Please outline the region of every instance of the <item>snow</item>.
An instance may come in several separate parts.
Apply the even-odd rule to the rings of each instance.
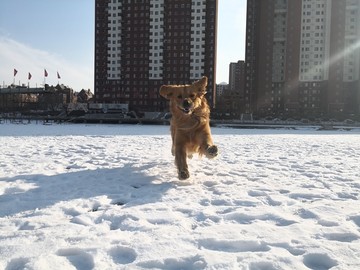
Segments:
[[[5,123],[0,126],[0,270],[33,269],[39,270],[58,269],[190,269],[360,269],[360,171],[359,167],[360,131],[317,131],[312,128],[295,130],[259,130],[212,128],[213,138],[220,151],[220,156],[214,160],[195,157],[189,161],[191,180],[179,181],[170,151],[171,142],[169,126],[61,124],[45,125],[38,124],[18,125]]]

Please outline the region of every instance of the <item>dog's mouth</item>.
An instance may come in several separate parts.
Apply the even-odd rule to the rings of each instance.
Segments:
[[[185,114],[189,114],[193,111],[189,108],[183,108],[182,110]]]
[[[192,108],[188,108],[178,107],[183,113],[188,115],[192,113],[193,109]]]

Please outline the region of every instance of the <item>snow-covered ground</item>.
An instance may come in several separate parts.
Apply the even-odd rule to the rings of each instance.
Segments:
[[[19,269],[50,270],[55,269],[256,269],[360,269],[360,131],[316,131],[311,129],[291,130],[244,130],[213,128],[214,140],[220,151],[220,156],[214,160],[194,157],[189,163],[191,178],[187,181],[179,181],[170,151],[171,143],[168,126],[113,125],[28,125],[0,124],[0,269],[12,270]]]

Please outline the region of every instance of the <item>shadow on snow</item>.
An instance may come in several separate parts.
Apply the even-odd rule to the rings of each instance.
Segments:
[[[111,200],[111,204],[129,206],[158,202],[166,191],[174,187],[174,183],[157,181],[157,177],[148,173],[154,165],[125,164],[122,168],[104,168],[93,170],[78,171],[49,176],[41,174],[29,175],[21,175],[9,178],[0,178],[0,182],[8,182],[7,186],[0,197],[0,217],[18,214],[25,211],[36,211],[56,204],[56,203],[78,199],[88,199],[100,196],[106,196]]]

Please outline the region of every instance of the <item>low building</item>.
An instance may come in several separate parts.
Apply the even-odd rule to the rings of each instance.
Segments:
[[[42,111],[52,112],[51,111],[55,112],[64,110],[68,104],[76,102],[76,96],[71,88],[63,85],[59,85],[53,86],[45,85],[45,87],[37,88],[30,88],[26,86],[22,85],[22,86],[11,85],[7,87],[0,88],[0,112],[14,112],[29,113],[35,111],[37,112]]]

